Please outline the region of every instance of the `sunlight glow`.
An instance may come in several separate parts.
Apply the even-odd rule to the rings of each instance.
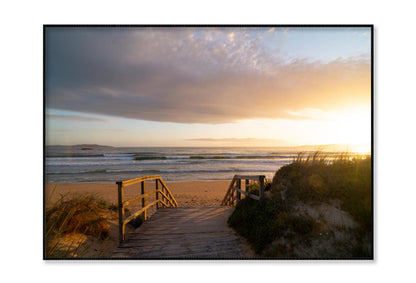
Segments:
[[[371,137],[371,110],[365,107],[356,107],[358,108],[348,109],[342,111],[334,117],[334,119],[336,126],[335,132],[333,133],[337,140],[337,143],[340,143],[350,145],[360,145],[361,150],[363,150],[363,145],[370,145]]]
[[[296,145],[331,145],[336,144],[343,145],[345,150],[363,153],[367,153],[370,151],[371,139],[371,108],[364,106],[358,106],[353,108],[349,108],[328,112],[324,112],[317,109],[313,111],[307,109],[302,112],[297,112],[296,119],[259,119],[243,120],[233,125],[234,129],[244,130],[243,132],[253,137],[274,139],[282,143],[275,146]],[[229,128],[227,134],[233,134],[233,129]],[[303,120],[298,118],[303,116]]]

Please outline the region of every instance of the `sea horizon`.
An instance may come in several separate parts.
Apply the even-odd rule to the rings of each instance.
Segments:
[[[316,146],[310,146],[309,150],[299,150],[299,147],[235,147],[231,146],[213,147],[119,147],[90,144],[81,144],[68,146],[61,145],[55,146],[45,146],[45,175],[47,183],[113,183],[117,181],[131,179],[149,175],[160,175],[166,182],[189,181],[200,181],[231,180],[235,174],[244,175],[265,175],[267,179],[271,180],[278,169],[285,165],[289,164],[302,152],[306,153],[316,151]],[[335,157],[340,152],[317,146],[329,158]],[[359,153],[349,152],[353,154]]]

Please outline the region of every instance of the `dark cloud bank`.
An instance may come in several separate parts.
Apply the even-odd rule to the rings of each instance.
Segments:
[[[370,103],[371,72],[368,56],[324,62],[313,61],[300,58],[288,60],[282,56],[272,55],[261,43],[260,34],[245,30],[223,29],[175,29],[158,29],[154,28],[126,29],[49,28],[46,32],[46,108],[59,109],[129,118],[155,121],[187,123],[227,123],[243,119],[262,118],[297,118],[289,113],[309,108],[328,110],[361,103]]]

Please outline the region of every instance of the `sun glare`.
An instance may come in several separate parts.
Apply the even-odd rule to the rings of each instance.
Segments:
[[[371,150],[370,146],[362,145],[355,145],[357,146],[352,146],[350,150],[352,152],[364,155],[369,154],[370,154]]]
[[[347,109],[338,113],[333,117],[336,130],[334,134],[338,143],[349,145],[354,148],[350,149],[352,150],[360,152],[368,152],[371,141],[371,111],[364,107],[358,107],[353,109]]]
[[[369,153],[371,149],[371,112],[370,107],[358,106],[354,108],[347,108],[340,110],[336,110],[329,112],[320,112],[318,117],[307,118],[302,120],[280,119],[258,119],[241,121],[239,124],[250,133],[258,137],[267,138],[273,138],[280,141],[284,140],[293,145],[324,145],[335,144],[342,145],[346,150],[363,154]]]

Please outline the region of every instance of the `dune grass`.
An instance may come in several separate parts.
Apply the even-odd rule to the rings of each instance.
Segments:
[[[64,236],[76,233],[94,237],[104,241],[109,236],[110,225],[104,215],[112,206],[107,205],[105,202],[93,195],[62,195],[58,201],[51,203],[51,197],[47,198],[45,214],[45,258],[64,258],[76,256],[81,256],[88,252],[88,247],[82,246],[83,240],[79,237],[74,240],[67,241],[63,240]]]
[[[111,227],[109,217],[114,219],[118,217],[118,205],[110,204],[93,194],[75,195],[61,195],[57,201],[52,202],[52,197],[56,192],[56,186],[50,196],[46,198],[45,221],[45,258],[51,259],[83,257],[87,254],[102,257],[109,240],[109,235]],[[143,216],[139,215],[128,224],[134,228],[139,227],[143,222]],[[93,241],[98,242],[101,247],[93,251],[89,245]],[[125,207],[125,212],[126,216],[131,215],[131,211]]]
[[[347,153],[340,153],[333,161],[319,151],[309,155],[299,154],[292,164],[282,167],[274,176],[272,184],[272,191],[276,194],[280,194],[285,191],[287,201],[292,202],[300,200],[305,201],[327,201],[331,199],[337,199],[341,201],[341,208],[349,213],[366,229],[372,227],[372,169],[371,156],[353,156]]]
[[[261,256],[284,258],[296,258],[295,250],[301,246],[305,246],[307,250],[312,244],[324,241],[324,236],[331,240],[330,247],[337,251],[330,254],[332,258],[363,258],[367,259],[372,257],[372,166],[371,156],[353,156],[347,153],[340,153],[334,160],[320,152],[305,155],[301,153],[295,158],[291,164],[281,167],[276,173],[271,184],[271,193],[262,203],[248,198],[241,200],[228,220],[228,224],[240,234],[246,238],[256,253]],[[358,224],[358,228],[350,229],[339,227],[328,229],[325,224],[306,213],[300,213],[296,208],[303,204],[309,204],[330,203],[335,200],[340,204],[340,209],[349,213]],[[333,235],[349,234],[341,240]],[[321,231],[326,231],[325,236]],[[252,186],[251,190],[256,191]],[[326,255],[325,250],[322,255]]]

